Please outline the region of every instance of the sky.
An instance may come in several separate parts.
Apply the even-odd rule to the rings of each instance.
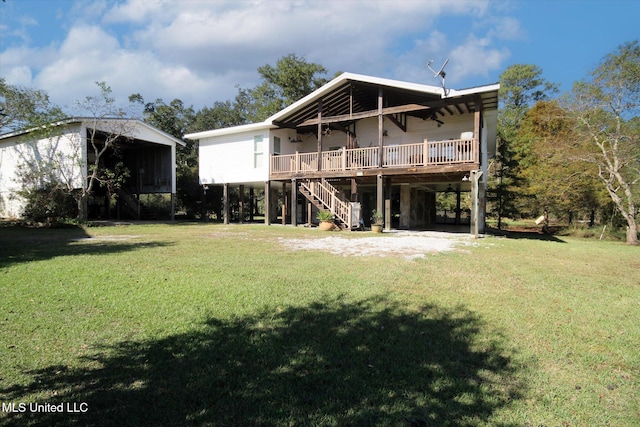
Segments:
[[[70,110],[80,100],[100,93],[96,82],[106,82],[119,104],[126,104],[129,94],[140,93],[147,103],[161,98],[167,103],[177,98],[197,109],[234,98],[240,88],[251,88],[260,83],[258,68],[291,53],[325,67],[329,78],[340,71],[437,86],[441,83],[426,66],[430,60],[436,70],[448,59],[446,70],[446,87],[456,89],[496,83],[504,70],[512,64],[532,64],[541,68],[544,79],[559,85],[561,92],[570,91],[573,83],[582,79],[608,54],[614,52],[621,44],[640,38],[640,1],[634,0],[338,0],[254,0],[2,0],[0,4],[0,75],[7,83],[46,91],[54,103]]]

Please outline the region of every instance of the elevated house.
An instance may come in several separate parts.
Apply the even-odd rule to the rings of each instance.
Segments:
[[[467,193],[471,199],[469,231],[483,233],[485,212],[486,171],[489,157],[494,156],[499,84],[456,90],[354,74],[344,73],[317,90],[260,123],[194,133],[184,137],[199,141],[200,181],[205,188],[215,185],[223,186],[225,222],[229,220],[229,191],[239,189],[239,218],[243,221],[248,211],[255,212],[257,195],[264,189],[264,199],[260,203],[267,225],[281,216],[282,221],[293,224],[312,223],[316,209],[331,210],[339,224],[347,229],[357,228],[363,219],[366,224],[374,209],[384,213],[385,228],[415,229],[432,228],[436,226],[436,193],[449,192],[457,194],[456,222],[460,223],[460,195]]]
[[[92,165],[96,164],[93,144],[101,150],[107,141],[112,145],[99,159],[97,168],[114,169],[118,163],[127,171],[127,176],[117,194],[111,194],[106,186],[98,184],[94,189],[86,207],[89,219],[114,218],[143,219],[152,215],[148,207],[151,196],[162,195],[162,199],[168,201],[165,209],[167,218],[173,216],[176,187],[176,146],[185,143],[139,120],[108,118],[82,118],[76,117],[63,120],[37,129],[0,135],[0,217],[9,218],[20,217],[25,203],[18,194],[24,182],[20,177],[21,171],[29,170],[36,175],[46,169],[50,179],[53,179],[70,190],[83,188]]]

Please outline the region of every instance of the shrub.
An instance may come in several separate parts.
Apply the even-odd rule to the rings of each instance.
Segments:
[[[49,183],[40,188],[25,189],[18,194],[25,200],[25,204],[23,208],[22,215],[26,220],[34,222],[43,223],[47,225],[54,225],[62,223],[77,216],[77,203],[70,193],[61,188],[58,184]]]

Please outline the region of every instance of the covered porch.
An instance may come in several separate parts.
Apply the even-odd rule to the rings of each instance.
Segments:
[[[479,165],[479,147],[477,142],[470,134],[471,138],[434,141],[426,139],[422,143],[404,144],[390,144],[382,147],[352,148],[343,147],[337,150],[306,153],[297,152],[293,154],[283,155],[272,155],[270,169],[271,176],[276,179],[289,176],[296,176],[315,177],[317,172],[322,172],[323,177],[330,173],[336,173],[342,175],[357,175],[358,171],[371,170],[387,168],[427,168],[445,165]]]

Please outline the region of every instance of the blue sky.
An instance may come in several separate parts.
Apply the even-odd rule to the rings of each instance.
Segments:
[[[197,108],[234,98],[238,86],[247,88],[259,83],[257,67],[274,61],[290,52],[327,67],[330,75],[343,71],[434,85],[440,84],[425,67],[431,59],[437,67],[447,59],[447,86],[455,89],[494,83],[508,66],[517,63],[534,64],[542,68],[544,77],[566,91],[598,64],[604,55],[614,51],[620,44],[639,38],[640,0],[545,0],[529,1],[425,0],[259,1],[187,0],[8,0],[0,3],[0,74],[8,83],[46,90],[55,103],[71,108],[75,101],[97,93],[96,81],[106,81],[122,104],[130,93],[140,93],[148,102],[162,97],[167,103],[176,97]]]

